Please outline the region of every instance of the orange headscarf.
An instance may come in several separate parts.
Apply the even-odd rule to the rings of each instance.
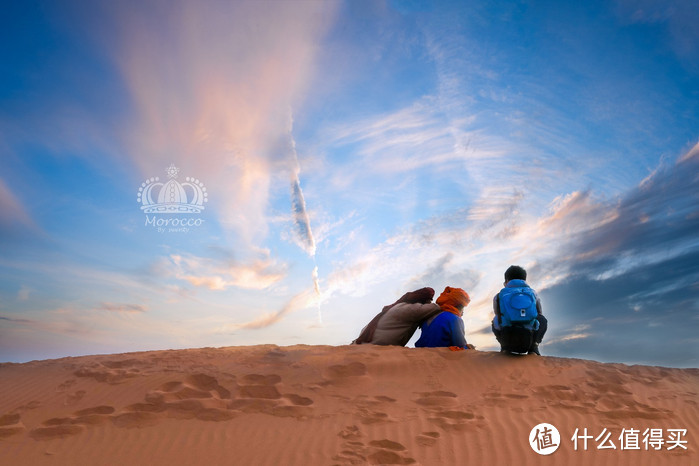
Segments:
[[[442,294],[437,298],[436,302],[443,311],[450,312],[460,317],[463,315],[463,307],[467,306],[470,302],[470,296],[462,289],[458,288],[454,288],[447,286]]]

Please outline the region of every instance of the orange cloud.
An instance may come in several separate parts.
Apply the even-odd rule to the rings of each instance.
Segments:
[[[163,176],[163,170],[171,163],[205,183],[210,193],[210,203],[225,226],[247,245],[258,245],[267,232],[266,209],[276,172],[290,174],[294,168],[294,159],[288,146],[290,109],[303,93],[313,74],[318,41],[334,18],[335,4],[327,2],[275,2],[272,9],[264,2],[191,2],[154,4],[149,2],[134,8],[116,10],[123,37],[116,52],[117,60],[132,99],[134,114],[125,132],[131,159],[146,177]]]

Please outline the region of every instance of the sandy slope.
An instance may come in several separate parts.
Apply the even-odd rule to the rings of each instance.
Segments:
[[[699,464],[699,370],[605,364],[582,360],[529,356],[516,357],[487,352],[366,346],[304,346],[282,347],[264,346],[151,352],[76,358],[0,365],[0,465],[48,464],[53,465],[315,465],[374,464],[471,465],[531,464],[630,465]],[[549,456],[540,456],[529,445],[530,430],[542,421],[555,425],[562,434],[559,449]],[[581,439],[576,452],[571,438],[577,428],[597,438],[606,429],[617,449],[597,449],[602,440],[589,439],[586,452]],[[664,443],[659,451],[643,445],[643,431],[657,428]],[[683,446],[669,450],[672,429],[686,429]],[[636,437],[640,450],[621,450],[620,433],[633,428],[640,432],[627,437],[626,445],[633,448]]]

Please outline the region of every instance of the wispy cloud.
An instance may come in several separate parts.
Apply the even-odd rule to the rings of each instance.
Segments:
[[[271,10],[264,3],[212,2],[205,8],[182,1],[176,9],[167,4],[143,4],[136,8],[115,6],[121,34],[115,53],[133,103],[134,115],[125,131],[131,158],[145,176],[155,176],[172,162],[207,184],[210,203],[225,227],[237,234],[236,240],[252,248],[261,245],[268,231],[267,212],[270,194],[277,174],[293,172],[294,167],[289,152],[277,143],[288,139],[288,109],[294,105],[313,74],[317,42],[333,19],[334,3],[278,3]],[[259,25],[251,37],[249,25]]]
[[[217,333],[229,333],[239,329],[256,330],[272,326],[280,321],[286,316],[301,309],[306,309],[314,305],[317,301],[316,291],[313,289],[308,289],[294,296],[283,306],[278,310],[274,312],[267,312],[247,322],[228,324],[223,325],[218,329]]]
[[[167,274],[173,274],[175,278],[185,281],[196,287],[201,287],[213,290],[224,290],[231,287],[254,290],[266,289],[283,279],[286,274],[284,265],[279,263],[267,254],[266,258],[256,260],[250,263],[242,263],[230,257],[220,257],[216,258],[200,257],[189,254],[173,254],[168,257],[168,264],[159,269]]]
[[[59,334],[62,335],[86,337],[100,333],[94,327],[84,320],[76,317],[75,310],[67,308],[60,308],[49,311],[48,316],[44,315],[41,319],[32,319],[0,316],[0,320],[4,321],[12,325],[31,330],[41,333]]]
[[[31,218],[23,204],[13,193],[2,178],[0,178],[0,232],[7,232],[16,230],[19,228],[36,228],[35,222]]]
[[[108,311],[113,312],[129,314],[138,314],[146,312],[148,310],[145,306],[134,304],[119,303],[115,303],[103,302],[99,308],[99,309]]]
[[[32,324],[34,321],[28,319],[18,318],[12,318],[4,316],[0,316],[0,320],[5,321],[10,323],[25,324]]]
[[[497,142],[482,131],[471,127],[475,120],[475,116],[462,117],[448,122],[440,110],[434,97],[422,97],[408,106],[382,115],[374,116],[330,129],[325,138],[327,144],[338,147],[349,146],[360,159],[353,163],[358,166],[356,176],[392,174],[399,174],[413,171],[428,167],[441,171],[446,171],[445,165],[467,162],[476,164],[502,157],[506,152],[506,145]],[[456,129],[460,135],[455,137]]]
[[[690,63],[699,53],[699,32],[692,26],[699,21],[699,13],[693,0],[677,0],[669,3],[650,0],[621,0],[616,3],[617,12],[624,22],[640,24],[665,24],[672,39],[671,43],[675,53],[684,60],[687,66],[696,66],[696,63]]]
[[[29,298],[31,292],[34,291],[33,289],[23,285],[24,286],[21,286],[17,294],[17,300],[20,301],[27,301]]]
[[[301,169],[299,163],[296,147],[296,143],[293,136],[293,117],[289,113],[287,155],[290,159],[291,165],[291,190],[292,212],[296,229],[297,237],[300,242],[301,248],[306,251],[309,256],[315,257],[316,251],[316,241],[311,226],[310,218],[307,210],[305,197],[301,188],[300,175]]]

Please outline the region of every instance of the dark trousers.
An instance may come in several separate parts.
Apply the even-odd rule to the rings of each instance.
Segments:
[[[540,314],[536,317],[539,322],[539,328],[534,332],[530,348],[529,349],[530,351],[535,349],[538,344],[542,342],[544,336],[547,330],[547,320],[545,316]],[[510,343],[507,338],[502,329],[499,330],[495,329],[494,325],[491,325],[492,330],[497,340],[500,344],[502,349],[509,347]]]

